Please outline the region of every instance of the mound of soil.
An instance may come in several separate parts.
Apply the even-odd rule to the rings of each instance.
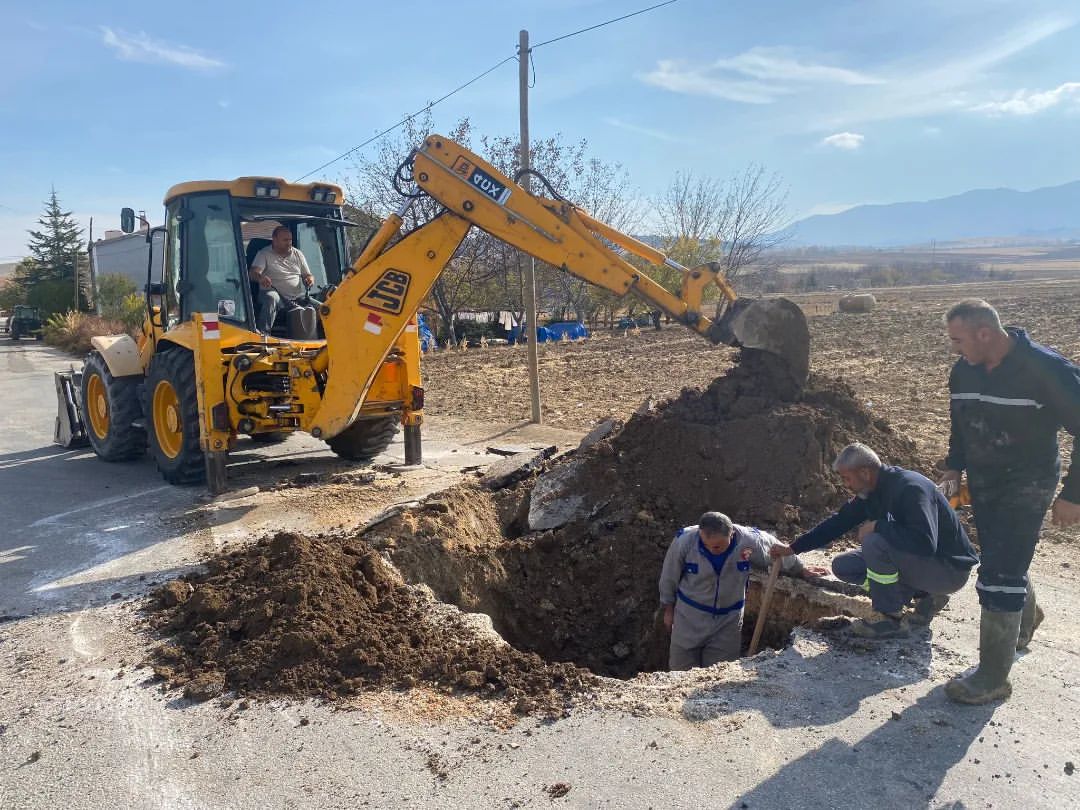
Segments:
[[[558,475],[563,497],[581,500],[577,517],[554,529],[529,531],[529,506],[536,480],[491,494],[478,487],[463,486],[438,496],[437,505],[398,517],[374,529],[365,539],[390,552],[395,565],[409,580],[426,583],[445,601],[490,615],[497,630],[515,646],[537,652],[547,660],[572,661],[595,672],[621,677],[664,667],[667,637],[658,620],[657,577],[673,534],[708,510],[724,511],[737,522],[767,528],[789,541],[837,507],[848,497],[830,466],[840,448],[859,440],[876,449],[886,462],[919,469],[913,445],[860,405],[852,389],[841,382],[813,375],[803,392],[796,391],[757,356],[749,356],[703,391],[689,390],[651,412],[634,416],[620,431],[569,458],[559,460],[539,479]]]
[[[171,582],[157,593],[159,611],[152,622],[175,636],[152,654],[156,673],[176,686],[184,686],[187,696],[201,700],[227,689],[246,694],[339,697],[374,687],[410,687],[418,684],[509,700],[518,711],[561,712],[567,697],[591,684],[591,677],[571,664],[548,664],[535,654],[518,651],[462,613],[436,604],[428,592],[410,586],[366,543],[282,533],[247,548],[210,560],[208,573],[190,578],[180,587]]]
[[[703,390],[688,390],[655,410],[637,416],[605,439],[549,464],[541,474],[494,492],[477,485],[460,485],[353,538],[307,538],[287,533],[211,561],[208,574],[162,589],[157,623],[176,637],[155,652],[157,673],[202,698],[229,689],[244,693],[341,696],[372,687],[406,687],[419,684],[507,698],[520,711],[560,711],[567,697],[594,682],[582,668],[620,678],[664,666],[667,636],[658,620],[657,576],[674,532],[713,508],[789,539],[839,505],[846,497],[829,465],[839,450],[854,440],[873,446],[888,462],[918,468],[913,445],[863,408],[845,384],[813,375],[802,392],[763,358],[749,352],[741,364]],[[529,529],[534,491],[576,504],[545,530]],[[495,633],[449,605],[490,617]],[[815,618],[809,613],[791,600],[791,623]]]

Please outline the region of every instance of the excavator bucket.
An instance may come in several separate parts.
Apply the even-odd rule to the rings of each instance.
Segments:
[[[800,390],[806,384],[809,368],[809,332],[805,315],[797,305],[785,298],[761,299],[737,298],[712,326],[709,333],[710,339],[746,349],[766,352],[781,359]]]
[[[72,370],[64,372],[55,372],[55,383],[58,400],[58,413],[55,421],[54,434],[54,442],[66,448],[85,446],[89,443],[82,418],[80,402],[81,371]]]

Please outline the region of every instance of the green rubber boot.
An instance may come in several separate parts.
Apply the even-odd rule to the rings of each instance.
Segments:
[[[1027,593],[1020,626],[1016,649],[1021,650],[1027,648],[1031,641],[1035,631],[1045,618],[1045,614],[1037,603],[1035,592],[1029,576],[1027,588]]]
[[[945,688],[946,695],[953,701],[965,704],[977,705],[1008,698],[1012,691],[1008,676],[1014,660],[1022,612],[994,612],[983,608],[980,625],[980,658],[978,668],[971,675],[950,681]]]

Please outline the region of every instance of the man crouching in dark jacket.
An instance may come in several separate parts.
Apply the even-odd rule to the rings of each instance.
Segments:
[[[915,597],[914,623],[927,624],[948,603],[948,595],[962,589],[979,559],[954,510],[933,482],[916,472],[884,465],[872,448],[856,443],[843,449],[832,466],[855,496],[838,511],[788,546],[779,543],[769,550],[774,558],[823,547],[857,526],[861,549],[838,555],[832,562],[833,573],[842,580],[865,586],[880,617],[874,621],[858,620],[851,626],[852,633],[869,638],[888,638],[906,635],[907,629],[901,622],[902,609]]]

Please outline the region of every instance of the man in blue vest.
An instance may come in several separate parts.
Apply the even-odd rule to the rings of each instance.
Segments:
[[[947,494],[957,491],[965,470],[981,551],[981,562],[976,586],[981,606],[979,666],[976,671],[945,686],[947,695],[958,703],[979,704],[1010,697],[1012,687],[1008,679],[1016,650],[1027,646],[1042,617],[1028,573],[1046,511],[1053,502],[1053,522],[1061,527],[1080,523],[1080,387],[1080,368],[1058,353],[1031,340],[1022,328],[1003,328],[997,311],[985,301],[971,298],[952,306],[944,318],[953,350],[961,356],[952,369],[949,382],[951,426],[950,444],[942,490]],[[1074,436],[1071,468],[1055,501],[1061,468],[1057,433],[1062,427]]]
[[[774,536],[755,528],[736,525],[723,513],[706,511],[697,525],[682,529],[669,547],[659,580],[660,600],[664,610],[665,626],[671,634],[669,667],[672,671],[711,666],[719,661],[734,660],[739,657],[744,598],[752,563],[765,568],[769,563],[769,548],[779,542]],[[783,568],[792,575],[821,574],[823,570],[804,567],[797,557],[789,557]]]
[[[928,624],[948,601],[948,595],[962,589],[979,558],[951,506],[933,482],[916,472],[884,465],[873,449],[857,442],[842,449],[833,466],[854,497],[829,518],[795,540],[790,547],[779,543],[770,550],[774,558],[820,548],[856,528],[861,549],[838,555],[832,562],[833,572],[839,579],[866,587],[879,617],[874,620],[857,620],[851,627],[853,634],[874,639],[901,637],[908,633],[901,620],[904,607],[915,597],[915,623]]]

